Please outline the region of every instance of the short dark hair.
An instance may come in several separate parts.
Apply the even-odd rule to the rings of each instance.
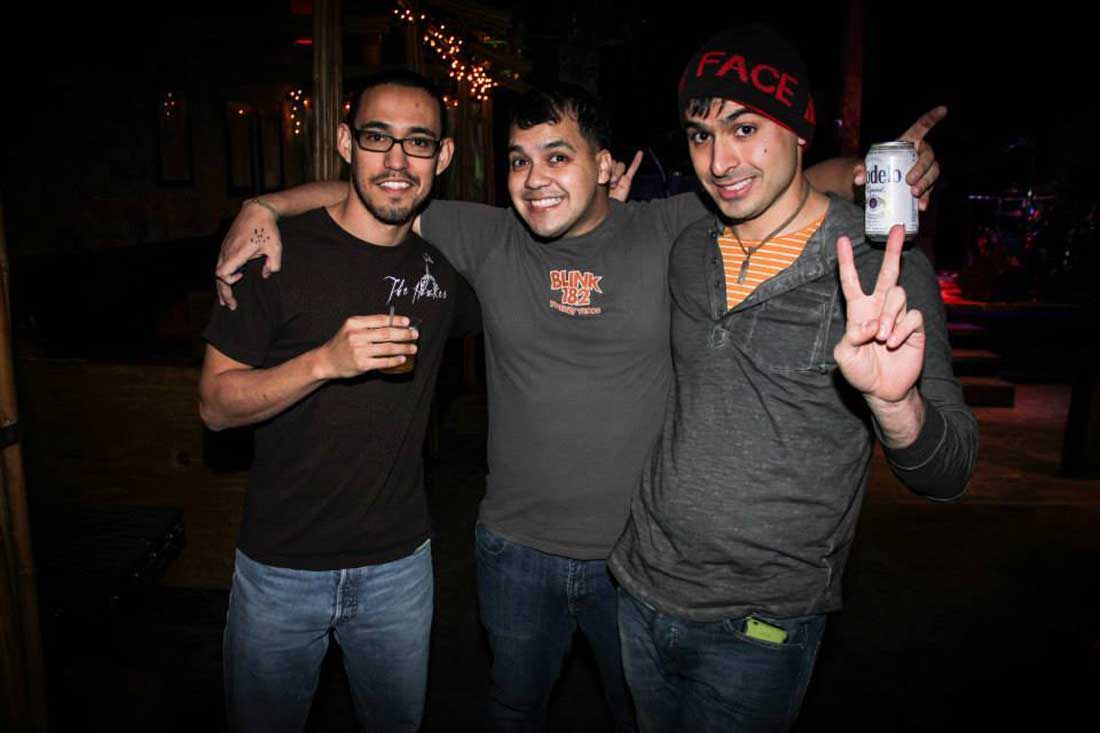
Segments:
[[[611,128],[610,123],[596,98],[578,85],[559,83],[550,87],[532,90],[522,95],[514,106],[511,117],[511,125],[526,130],[541,124],[557,124],[567,115],[577,121],[580,132],[595,152],[609,148],[611,140]]]
[[[686,100],[685,108],[682,111],[685,117],[704,117],[708,116],[715,101],[721,98],[708,96],[706,97],[692,97]]]
[[[424,90],[435,100],[438,108],[440,120],[440,138],[446,137],[446,107],[441,93],[436,85],[429,79],[411,70],[401,67],[382,69],[368,76],[358,85],[356,93],[344,121],[351,130],[355,130],[355,120],[364,94],[372,88],[385,85],[393,85]]]

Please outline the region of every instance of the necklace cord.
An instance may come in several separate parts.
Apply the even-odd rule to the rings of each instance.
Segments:
[[[778,234],[796,218],[806,204],[811,188],[809,181],[804,178],[804,188],[798,205],[791,215],[757,244],[750,248],[746,248],[734,227],[730,228],[740,248],[744,255],[744,259],[740,267],[737,279],[737,284],[743,284],[746,278],[751,256],[754,254],[770,240]]]

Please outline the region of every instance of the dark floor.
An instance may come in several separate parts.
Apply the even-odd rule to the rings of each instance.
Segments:
[[[799,730],[953,731],[1033,728],[1056,731],[1098,730],[1100,604],[1100,481],[1073,481],[1054,475],[1068,389],[1033,385],[1021,388],[1015,410],[979,410],[983,439],[982,461],[968,501],[944,505],[912,500],[876,465],[846,578],[846,608],[832,618],[800,723]],[[159,586],[123,604],[123,609],[94,623],[75,618],[47,619],[51,705],[55,730],[219,731],[225,728],[221,706],[220,643],[227,591]],[[437,574],[436,611],[426,731],[476,729],[490,662],[478,622],[473,577],[472,536],[477,504],[485,488],[480,435],[445,433],[440,457],[431,468],[430,502],[436,525],[433,548]],[[604,731],[607,724],[592,663],[580,643],[564,672],[551,707],[552,731]],[[355,724],[336,652],[328,658],[309,726],[311,731],[352,731]]]

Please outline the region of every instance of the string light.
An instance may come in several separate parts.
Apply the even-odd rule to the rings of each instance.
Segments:
[[[490,63],[486,60],[475,60],[468,57],[463,48],[464,40],[453,33],[446,33],[446,24],[437,24],[429,19],[421,36],[421,42],[430,49],[434,50],[448,70],[448,76],[455,80],[460,93],[465,92],[466,96],[480,102],[488,99],[492,89],[501,85],[489,74]],[[393,11],[399,21],[414,23],[427,20],[427,15],[422,13],[418,16],[409,9],[400,6]],[[447,106],[458,107],[458,99],[454,97]],[[513,74],[512,78],[518,78],[518,74]]]
[[[309,107],[310,101],[308,97],[305,97],[301,88],[288,92],[287,97],[288,114],[291,124],[293,135],[298,136],[302,134],[304,117]]]

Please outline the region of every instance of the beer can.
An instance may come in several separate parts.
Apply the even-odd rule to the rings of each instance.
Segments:
[[[911,194],[910,187],[904,177],[917,160],[917,155],[912,142],[897,141],[872,145],[866,158],[865,215],[865,234],[868,239],[876,241],[885,241],[891,228],[897,224],[903,224],[907,241],[915,237],[919,228],[918,199]]]

